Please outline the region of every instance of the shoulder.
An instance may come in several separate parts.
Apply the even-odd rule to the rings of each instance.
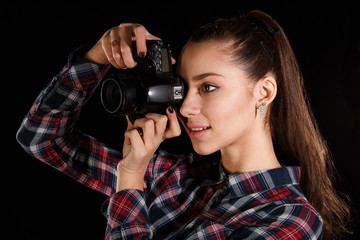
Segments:
[[[323,222],[321,216],[317,212],[308,202],[303,199],[298,198],[293,201],[286,202],[280,201],[271,203],[261,211],[257,211],[249,217],[252,224],[245,228],[235,230],[229,239],[321,239],[323,232]]]
[[[323,230],[323,222],[320,216],[310,204],[306,203],[300,203],[294,204],[287,204],[281,205],[273,209],[273,210],[265,220],[274,220],[273,224],[269,228],[278,236],[286,236],[285,239],[317,239],[321,238]]]

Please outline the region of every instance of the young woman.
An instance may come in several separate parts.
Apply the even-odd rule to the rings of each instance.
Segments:
[[[107,31],[99,41],[90,50],[80,49],[71,54],[68,63],[63,69],[41,93],[25,118],[17,134],[17,139],[27,152],[91,188],[110,196],[103,208],[108,220],[106,239],[322,239],[336,239],[347,229],[342,225],[348,216],[348,207],[337,195],[332,186],[332,165],[326,144],[320,134],[305,95],[301,73],[292,49],[281,27],[268,15],[260,11],[252,11],[241,17],[217,20],[198,29],[191,37],[185,46],[178,61],[178,74],[188,84],[188,92],[177,114],[170,106],[165,115],[151,113],[131,124],[129,120],[122,153],[106,147],[95,139],[79,132],[73,127],[82,108],[111,65],[122,69],[133,68],[136,64],[131,53],[131,42],[135,39],[139,56],[146,56],[146,39],[157,39],[140,24],[122,24]],[[197,155],[177,156],[157,149],[163,140],[178,136],[181,132],[177,115],[187,132]],[[219,151],[219,158],[215,162],[198,156],[211,154]]]

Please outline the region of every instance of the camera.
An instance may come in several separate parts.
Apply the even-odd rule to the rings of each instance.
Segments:
[[[148,113],[156,113],[165,114],[166,108],[169,106],[177,107],[181,102],[184,96],[185,84],[180,78],[173,74],[171,60],[171,53],[169,45],[160,40],[146,40],[147,50],[147,55],[143,58],[139,57],[136,50],[136,42],[132,43],[132,53],[137,65],[134,69],[119,70],[105,77],[101,87],[101,101],[104,108],[110,115],[117,116],[123,116],[128,115],[131,122],[133,122],[137,119],[143,117]]]

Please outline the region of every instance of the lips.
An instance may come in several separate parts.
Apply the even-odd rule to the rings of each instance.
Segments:
[[[211,128],[209,127],[203,127],[199,128],[189,128],[191,132],[192,131],[197,132],[205,130]]]
[[[202,137],[209,131],[211,127],[209,126],[201,125],[187,124],[187,128],[189,136],[192,139],[198,139]]]

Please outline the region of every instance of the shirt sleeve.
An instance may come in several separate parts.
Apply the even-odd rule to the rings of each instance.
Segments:
[[[152,239],[152,232],[150,228],[148,212],[147,205],[146,207],[145,193],[141,191],[134,189],[126,189],[118,192],[114,194],[104,203],[103,208],[103,214],[108,218],[106,234],[105,240],[106,239],[116,240],[121,239]]]
[[[103,203],[102,212],[107,219],[106,239],[116,240],[121,239],[153,239],[153,232],[150,226],[149,215],[147,206],[149,205],[156,193],[150,189],[155,177],[172,167],[177,162],[179,157],[175,155],[170,155],[166,152],[162,150],[158,150],[152,157],[149,163],[144,179],[144,192],[136,189],[126,189],[113,194]]]
[[[30,110],[24,119],[17,133],[17,140],[27,153],[75,179],[77,181],[92,189],[96,190],[110,196],[116,187],[116,166],[121,157],[120,153],[106,147],[94,138],[83,134],[74,128],[82,107],[89,99],[92,95],[95,89],[109,69],[110,65],[99,65],[90,63],[83,60],[80,56],[85,53],[85,49],[79,49],[70,55],[68,62],[58,75],[54,77],[48,85],[39,95],[33,104]]]

